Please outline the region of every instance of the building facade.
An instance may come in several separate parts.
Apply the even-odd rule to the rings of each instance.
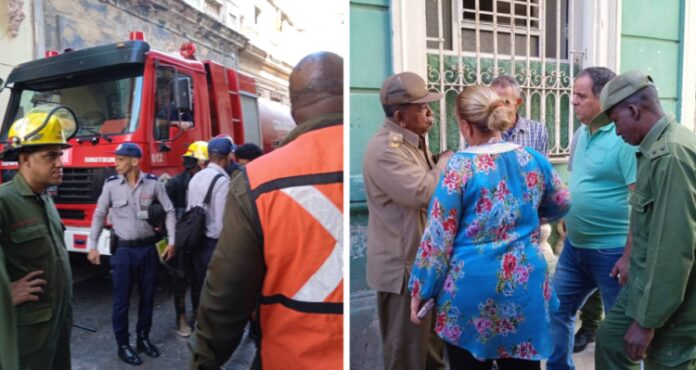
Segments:
[[[674,113],[680,122],[693,130],[696,119],[696,70],[687,68],[696,56],[696,28],[684,20],[696,18],[696,3],[684,0],[655,2],[644,0],[621,0],[608,2],[601,0],[531,0],[514,2],[495,0],[350,0],[351,29],[350,116],[351,252],[350,256],[351,278],[351,368],[361,369],[378,368],[382,362],[374,292],[368,288],[365,277],[367,213],[362,175],[363,153],[368,140],[382,124],[384,114],[379,103],[379,89],[382,81],[390,74],[405,71],[414,71],[427,79],[430,90],[445,93],[445,99],[432,105],[436,122],[428,137],[431,150],[458,149],[462,143],[453,113],[454,99],[462,88],[473,84],[488,83],[499,74],[513,75],[521,84],[525,101],[520,113],[545,123],[549,132],[549,149],[552,162],[562,176],[567,176],[567,158],[573,134],[580,124],[575,118],[570,100],[575,75],[584,67],[605,66],[619,72],[637,69],[646,70],[655,80],[665,110]]]

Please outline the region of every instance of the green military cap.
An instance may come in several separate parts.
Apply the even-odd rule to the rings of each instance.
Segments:
[[[651,77],[642,71],[629,71],[616,76],[607,83],[603,88],[600,95],[600,103],[602,111],[592,120],[592,126],[596,127],[604,125],[612,121],[607,115],[608,110],[640,90],[650,85],[654,85]]]

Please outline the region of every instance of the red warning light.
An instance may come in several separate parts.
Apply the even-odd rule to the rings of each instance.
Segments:
[[[59,54],[59,52],[55,50],[47,50],[45,53],[45,57],[48,58],[52,57],[60,55]]]
[[[195,56],[196,48],[195,44],[191,42],[187,42],[187,43],[182,44],[180,48],[180,55],[185,58],[188,59],[195,59]]]
[[[129,40],[134,41],[144,41],[144,33],[141,31],[131,31],[130,33]]]

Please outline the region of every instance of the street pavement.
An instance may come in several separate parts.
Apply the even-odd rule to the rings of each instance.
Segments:
[[[85,255],[77,254],[71,256],[74,282],[74,324],[83,328],[73,327],[71,341],[72,368],[76,370],[109,369],[189,369],[191,354],[187,346],[188,338],[180,338],[174,331],[174,306],[168,277],[165,270],[161,270],[156,294],[152,330],[149,338],[159,349],[162,355],[158,358],[149,358],[144,354],[140,354],[143,364],[135,368],[124,363],[117,357],[117,349],[111,323],[112,283],[108,268],[108,259],[102,259],[102,265],[98,267],[87,264]],[[237,350],[223,368],[230,370],[248,369],[255,353],[255,344],[246,334]],[[135,349],[135,325],[137,320],[138,292],[135,286],[131,299],[129,318],[129,324],[131,336],[131,344]],[[190,302],[187,309],[190,316]]]

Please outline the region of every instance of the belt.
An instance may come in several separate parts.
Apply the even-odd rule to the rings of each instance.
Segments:
[[[147,238],[131,240],[126,240],[118,239],[118,247],[148,247],[152,246],[156,243],[162,239],[155,235]]]

